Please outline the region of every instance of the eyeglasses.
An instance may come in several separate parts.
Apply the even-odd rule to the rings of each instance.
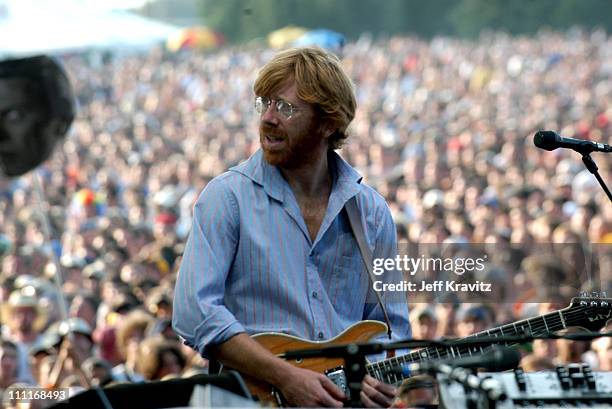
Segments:
[[[287,120],[291,119],[294,113],[298,112],[301,110],[292,104],[288,102],[281,99],[277,100],[274,100],[268,97],[259,96],[255,98],[255,102],[254,104],[256,112],[261,115],[268,109],[273,101],[275,104],[275,110],[279,113]]]

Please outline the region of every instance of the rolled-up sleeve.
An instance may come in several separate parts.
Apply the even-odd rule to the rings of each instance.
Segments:
[[[245,332],[244,328],[224,305],[223,301],[226,280],[231,269],[239,238],[239,210],[237,202],[229,186],[232,177],[225,175],[211,181],[200,195],[194,207],[193,223],[186,245],[176,284],[173,305],[173,329],[184,339],[186,344],[197,350],[201,355],[207,356],[207,346],[221,344],[238,333]]]

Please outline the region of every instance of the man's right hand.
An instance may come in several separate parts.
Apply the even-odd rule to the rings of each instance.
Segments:
[[[324,375],[310,370],[295,367],[290,372],[289,376],[285,377],[278,387],[285,398],[292,406],[301,407],[342,407],[346,397],[342,391],[328,378]]]
[[[346,398],[343,392],[330,380],[325,375],[309,370],[296,367],[275,355],[245,333],[240,333],[214,348],[212,352],[215,357],[229,367],[234,368],[240,368],[240,371],[263,381],[278,388],[290,405],[300,407],[342,407]]]

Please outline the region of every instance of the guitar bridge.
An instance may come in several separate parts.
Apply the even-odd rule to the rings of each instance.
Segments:
[[[325,375],[337,386],[343,391],[348,398],[350,398],[350,393],[346,376],[343,366],[338,367],[334,368],[325,371]]]

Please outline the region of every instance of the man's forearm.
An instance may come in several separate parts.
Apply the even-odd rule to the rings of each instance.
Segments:
[[[237,369],[241,372],[249,375],[273,385],[279,386],[283,380],[294,367],[290,364],[276,356],[246,334],[241,333],[219,345],[211,348],[211,353],[215,358],[225,365]]]

